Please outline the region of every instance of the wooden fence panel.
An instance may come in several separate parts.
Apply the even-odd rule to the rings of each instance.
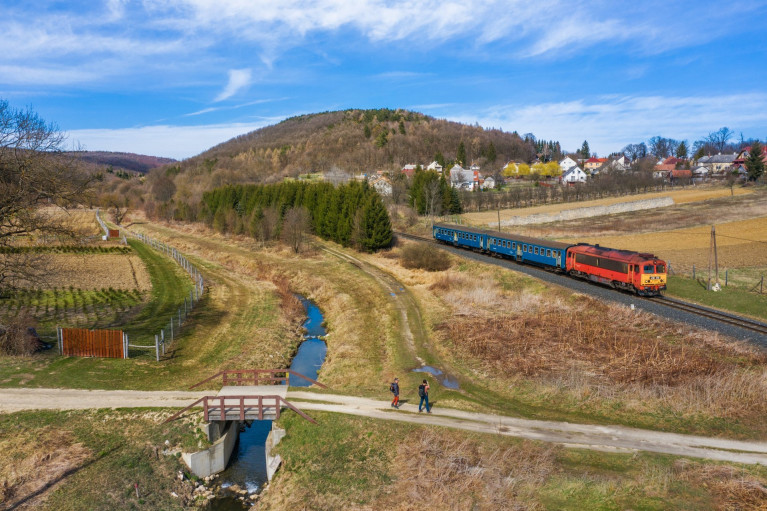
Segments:
[[[70,328],[62,328],[62,353],[66,356],[98,357],[107,358],[124,358],[123,332],[120,330],[94,330]]]

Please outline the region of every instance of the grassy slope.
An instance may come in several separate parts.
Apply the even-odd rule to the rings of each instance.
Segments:
[[[186,323],[166,359],[158,365],[154,360],[154,350],[132,350],[130,360],[111,359],[63,358],[53,353],[24,358],[0,359],[0,381],[9,386],[26,385],[41,387],[100,388],[105,389],[129,388],[144,389],[183,388],[217,371],[230,360],[243,359],[243,353],[251,351],[246,346],[255,337],[277,339],[286,329],[285,322],[279,320],[278,303],[268,286],[260,285],[256,282],[233,278],[215,264],[196,261],[211,282],[208,291]],[[144,309],[126,327],[132,344],[150,345],[154,343],[154,335],[167,324],[171,314],[175,314],[191,286],[191,281],[172,261],[138,242],[134,247],[144,260],[152,279],[153,287],[152,297]]]
[[[280,420],[289,433],[276,448],[286,461],[261,502],[265,509],[307,508],[312,509],[418,509],[440,508],[463,509],[533,508],[538,509],[687,509],[706,510],[746,502],[743,498],[752,487],[759,503],[759,486],[767,483],[767,467],[729,467],[721,464],[682,460],[667,456],[647,454],[609,454],[499,437],[322,413],[314,413],[321,425],[313,425],[290,413]]]
[[[34,494],[48,484],[58,484],[55,491],[46,493],[46,501],[34,503],[34,509],[68,510],[154,509],[170,510],[187,508],[182,504],[191,500],[191,487],[180,482],[176,476],[177,472],[186,468],[177,456],[162,454],[163,450],[189,449],[197,445],[198,439],[193,427],[159,423],[156,412],[149,410],[92,410],[70,412],[38,411],[0,415],[0,507],[26,495]],[[140,497],[136,498],[134,483],[139,483]],[[170,492],[176,492],[179,498],[173,497]]]
[[[670,275],[668,279],[668,290],[666,294],[675,297],[719,309],[749,316],[763,320],[767,320],[767,287],[764,295],[757,292],[750,292],[742,287],[724,286],[721,281],[722,289],[718,292],[707,291],[707,278],[694,280],[686,277]]]

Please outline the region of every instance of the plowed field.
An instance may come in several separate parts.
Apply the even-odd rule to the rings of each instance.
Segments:
[[[562,241],[577,242],[598,243],[603,246],[653,253],[671,263],[673,267],[686,270],[695,264],[698,269],[708,265],[711,231],[710,227],[699,226],[694,228],[680,229],[650,233],[607,236],[596,236],[574,239],[566,239]],[[767,266],[767,216],[752,219],[725,223],[716,225],[718,257],[720,267],[734,268],[757,267]]]

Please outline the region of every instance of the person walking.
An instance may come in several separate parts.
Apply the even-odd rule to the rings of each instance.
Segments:
[[[422,384],[418,388],[418,393],[420,398],[419,407],[419,413],[421,413],[424,407],[426,409],[427,413],[431,413],[428,397],[429,389],[430,387],[426,379],[424,379]]]
[[[398,378],[395,377],[393,382],[390,385],[390,391],[394,394],[393,400],[391,404],[392,407],[397,408],[399,407],[399,397],[400,391]]]

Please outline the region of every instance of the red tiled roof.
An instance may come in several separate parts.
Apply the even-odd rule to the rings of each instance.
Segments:
[[[675,165],[673,164],[659,164],[655,166],[655,170],[658,171],[674,171],[675,169]]]

